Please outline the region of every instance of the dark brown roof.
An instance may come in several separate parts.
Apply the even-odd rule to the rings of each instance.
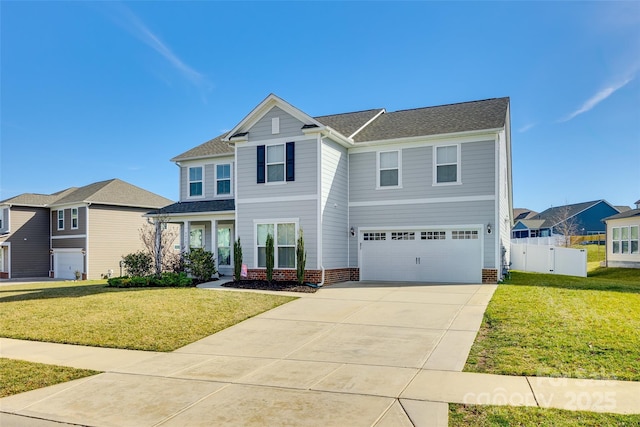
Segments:
[[[423,136],[443,134],[498,128],[505,126],[509,101],[508,97],[430,107],[386,113],[380,116],[354,137],[355,142],[373,141],[416,136]]]
[[[219,155],[232,154],[234,153],[234,148],[228,143],[221,140],[228,134],[224,133],[183,153],[171,159],[171,161],[177,162],[178,161]]]

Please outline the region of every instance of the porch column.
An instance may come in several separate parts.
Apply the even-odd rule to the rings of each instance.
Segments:
[[[190,221],[184,221],[183,224],[183,245],[182,247],[184,252],[188,252],[190,248]]]
[[[212,220],[211,223],[212,230],[211,231],[211,236],[212,234],[211,240],[212,244],[211,253],[212,251],[214,262],[215,260],[216,269],[219,269],[217,253],[218,244],[217,239],[217,231],[218,221],[216,220]]]

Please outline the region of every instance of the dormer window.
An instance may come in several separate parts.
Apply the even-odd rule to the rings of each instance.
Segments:
[[[203,169],[202,165],[197,167],[189,167],[188,171],[189,185],[189,197],[203,197]]]

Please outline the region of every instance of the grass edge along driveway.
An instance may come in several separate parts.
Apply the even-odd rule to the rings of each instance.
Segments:
[[[605,268],[592,271],[587,278],[517,272],[513,272],[511,280],[499,286],[487,308],[483,321],[465,366],[465,371],[499,374],[625,380],[640,381],[640,270]]]
[[[155,351],[172,351],[292,300],[292,297],[257,293],[222,292],[193,288],[168,288],[121,289],[105,287],[104,282],[93,283],[73,282],[52,282],[21,285],[0,286],[0,337],[101,347]]]

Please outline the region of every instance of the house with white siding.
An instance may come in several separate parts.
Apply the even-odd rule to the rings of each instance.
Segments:
[[[381,280],[433,282],[494,283],[501,279],[502,266],[508,264],[510,232],[512,221],[511,155],[509,97],[389,112],[385,108],[313,117],[271,93],[229,131],[171,159],[180,169],[180,201],[149,213],[180,224],[182,249],[201,247],[214,252],[220,274],[233,274],[233,240],[240,238],[249,278],[265,278],[265,237],[271,233],[275,242],[275,279],[295,279],[295,247],[298,234],[303,231],[307,253],[306,280],[326,284],[350,280]]]

